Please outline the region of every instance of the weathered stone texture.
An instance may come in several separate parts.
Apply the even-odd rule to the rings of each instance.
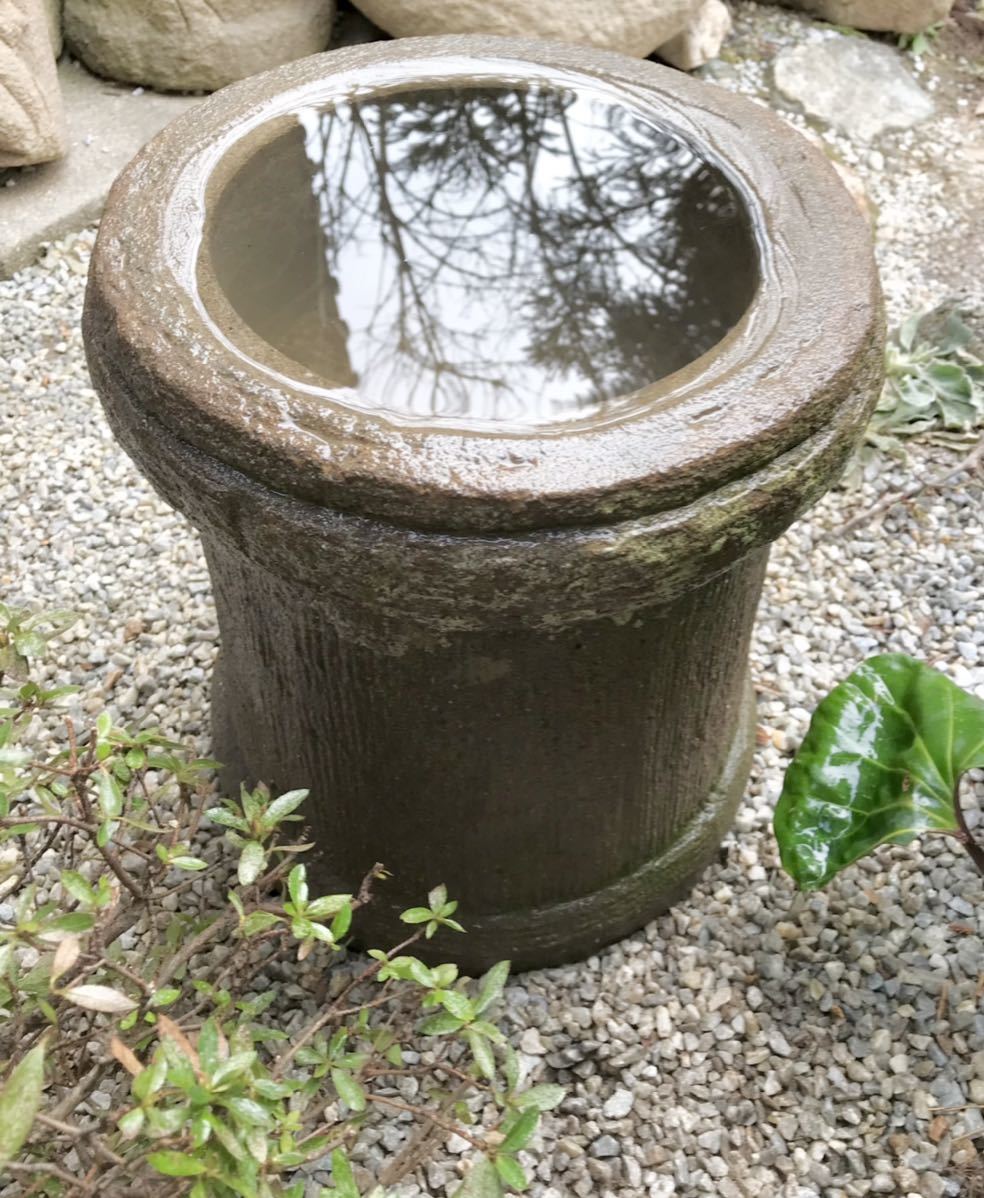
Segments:
[[[0,0],[0,168],[48,162],[59,157],[65,152],[65,124],[46,9],[33,0]]]
[[[174,91],[215,90],[231,82],[324,49],[328,45],[334,12],[333,0],[187,0],[66,0],[65,31],[69,47],[90,69],[109,78]]]
[[[615,50],[642,58],[684,30],[693,14],[702,7],[701,0],[609,0],[602,6],[595,0],[484,0],[412,0],[354,0],[355,5],[374,23],[395,37],[474,33],[510,36],[530,36]]]
[[[893,31],[903,33],[916,33],[947,17],[952,5],[951,0],[775,0],[787,6],[808,12],[833,24],[874,31]]]

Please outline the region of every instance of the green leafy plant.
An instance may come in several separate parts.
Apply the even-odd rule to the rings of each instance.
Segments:
[[[141,1192],[195,1198],[301,1198],[312,1166],[331,1171],[324,1198],[384,1198],[387,1188],[424,1161],[436,1142],[455,1132],[471,1145],[473,1160],[458,1193],[464,1198],[494,1198],[527,1185],[519,1154],[529,1146],[541,1114],[564,1098],[559,1086],[521,1087],[517,1057],[494,1020],[509,968],[503,961],[476,982],[461,977],[454,963],[428,965],[412,953],[417,942],[464,931],[443,885],[402,916],[408,930],[400,943],[357,959],[344,951],[350,930],[386,872],[376,864],[355,893],[320,894],[312,888],[302,854],[312,847],[296,834],[307,791],[274,795],[261,786],[215,802],[211,777],[216,764],[151,731],[128,732],[103,712],[82,727],[63,713],[70,687],[46,688],[30,676],[32,663],[72,619],[65,613],[44,617],[0,606],[0,1174],[23,1184],[25,1193],[64,1198]],[[407,1141],[378,1178],[367,1179],[356,1164],[361,1133],[382,1119],[409,1118]],[[295,999],[272,979],[285,976],[321,995],[314,1014],[298,1026]],[[229,853],[213,829],[224,829]]]
[[[944,21],[939,21],[920,31],[913,33],[904,33],[899,35],[897,42],[899,48],[906,50],[917,57],[925,53],[939,36],[944,26]]]
[[[938,310],[913,315],[903,323],[890,340],[886,350],[886,379],[882,394],[866,434],[867,444],[895,453],[901,452],[901,439],[933,429],[964,434],[984,424],[984,365],[972,350],[972,333],[956,310],[950,309],[942,317]]]
[[[984,873],[984,851],[972,840],[961,810],[959,789],[962,776],[970,769],[984,768],[984,702],[965,691],[941,673],[903,654],[886,654],[868,659],[818,705],[805,738],[786,774],[774,822],[783,865],[800,887],[809,891],[823,886],[844,868],[884,843],[905,845],[921,835],[944,833],[958,838]]]

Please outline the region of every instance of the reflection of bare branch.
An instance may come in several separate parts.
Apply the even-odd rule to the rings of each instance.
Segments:
[[[526,90],[432,90],[359,101],[322,113],[307,141],[327,267],[340,284],[339,309],[346,322],[349,354],[371,400],[416,411],[496,417],[527,408],[541,415],[592,404],[636,388],[708,349],[740,314],[755,283],[751,248],[735,231],[742,218],[729,186],[684,146],[625,111],[545,87]],[[708,256],[727,252],[731,277],[708,287]]]

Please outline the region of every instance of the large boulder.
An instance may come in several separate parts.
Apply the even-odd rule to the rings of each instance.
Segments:
[[[935,109],[931,98],[921,89],[905,66],[898,51],[865,38],[836,35],[817,43],[805,43],[785,48],[774,59],[774,81],[781,95],[799,105],[806,114],[836,128],[857,141],[870,141],[887,131],[909,128],[930,117]]]
[[[916,33],[945,18],[952,7],[952,0],[775,0],[786,6],[809,12],[818,17],[833,24],[874,31],[893,31],[901,33]]]
[[[66,134],[64,116],[46,10],[35,0],[0,0],[0,168],[41,163],[60,157],[66,150]]]
[[[323,50],[329,43],[335,0],[199,0],[65,0],[65,34],[70,50],[95,72],[106,77],[168,91],[212,90],[266,69]]]
[[[702,6],[702,0],[608,0],[602,5],[596,0],[352,0],[356,7],[378,26],[396,37],[466,33],[526,36],[584,44],[645,57],[685,29],[692,15]]]

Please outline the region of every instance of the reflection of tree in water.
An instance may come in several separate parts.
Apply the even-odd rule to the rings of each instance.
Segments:
[[[522,90],[463,89],[403,93],[302,116],[329,273],[339,282],[338,308],[347,326],[348,355],[365,399],[416,413],[540,419],[573,414],[677,369],[712,346],[745,310],[755,283],[754,250],[731,186],[687,148],[625,110],[553,89]]]

